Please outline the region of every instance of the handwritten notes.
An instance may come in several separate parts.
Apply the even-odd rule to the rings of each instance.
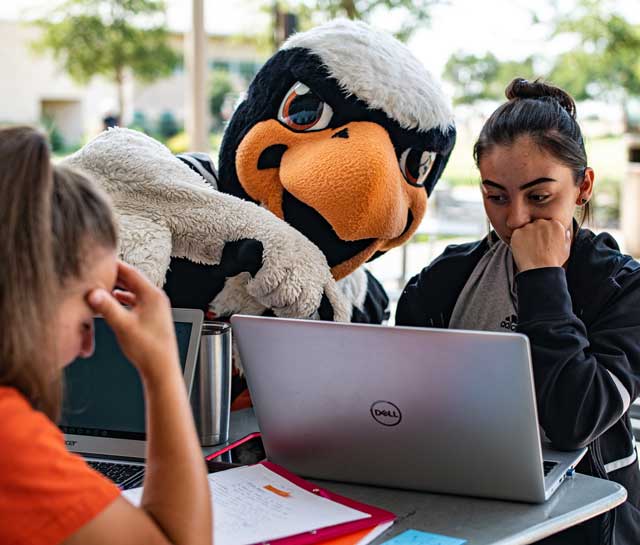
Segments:
[[[214,507],[214,542],[218,545],[246,545],[274,540],[369,517],[369,514],[350,508],[305,490],[260,464],[215,473],[208,476]],[[124,491],[122,495],[134,504],[139,505],[142,495],[142,488]]]

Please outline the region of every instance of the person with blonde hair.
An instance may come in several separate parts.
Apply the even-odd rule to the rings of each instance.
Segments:
[[[135,269],[117,260],[117,229],[107,200],[82,173],[51,165],[46,138],[33,128],[19,127],[0,129],[0,429],[0,543],[40,545],[154,544],[205,545],[212,543],[211,507],[206,473],[179,364],[174,328],[167,297]],[[77,357],[93,353],[93,316],[100,313],[115,333],[123,352],[139,371],[145,390],[148,447],[143,499],[139,509],[121,497],[119,488],[85,464],[82,458],[65,450],[64,437],[55,425],[60,412],[63,368]]]

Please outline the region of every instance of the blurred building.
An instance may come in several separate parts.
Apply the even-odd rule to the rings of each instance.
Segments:
[[[39,55],[32,50],[31,43],[37,39],[40,31],[35,27],[15,21],[0,21],[0,124],[13,123],[54,125],[67,146],[76,146],[102,129],[104,117],[117,114],[117,92],[115,86],[102,78],[96,76],[86,85],[78,85],[58,66],[50,55]],[[184,120],[186,79],[183,67],[179,67],[168,77],[150,84],[142,84],[129,77],[125,91],[126,104],[122,125],[130,124],[134,114],[155,123],[161,115],[170,112],[180,124]],[[210,69],[218,68],[228,71],[236,86],[240,87],[252,78],[266,58],[266,54],[261,52],[256,40],[251,38],[242,40],[226,35],[209,35],[208,40],[208,56]],[[172,46],[182,52],[184,34],[174,33],[171,37]]]

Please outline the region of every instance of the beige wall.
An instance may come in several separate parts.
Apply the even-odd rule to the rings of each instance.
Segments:
[[[40,109],[44,117],[54,123],[57,128],[64,138],[67,144],[81,143],[84,135],[83,126],[83,110],[81,100],[41,100]]]
[[[38,37],[38,29],[13,21],[0,21],[0,123],[18,123],[37,124],[42,118],[44,111],[53,112],[67,145],[77,144],[101,130],[103,116],[117,106],[117,95],[115,87],[101,78],[95,78],[86,86],[76,84],[59,68],[50,55],[39,56],[31,50],[30,43]],[[134,110],[143,111],[150,121],[154,122],[163,111],[172,111],[178,119],[184,119],[185,73],[180,69],[168,78],[144,85],[130,81],[125,92],[127,103],[124,120],[125,124],[130,120]],[[257,62],[264,58],[252,44],[238,42],[227,37],[211,36],[209,40],[208,53],[210,59]],[[171,37],[177,49],[181,49],[182,35],[177,34]]]
[[[61,129],[68,145],[79,144],[83,134],[95,130],[100,120],[87,113],[99,111],[100,105],[113,96],[113,87],[99,78],[95,78],[88,86],[77,85],[60,69],[49,55],[41,56],[33,52],[30,43],[38,37],[38,29],[11,21],[0,21],[0,73],[2,77],[0,87],[0,122],[37,124],[43,116],[43,104],[58,104],[62,109],[58,114],[63,121]]]

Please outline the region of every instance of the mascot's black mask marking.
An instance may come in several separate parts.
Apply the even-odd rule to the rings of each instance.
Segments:
[[[262,170],[274,168],[279,168],[282,156],[287,149],[287,146],[283,144],[275,144],[265,149],[261,154],[257,166],[258,170]]]

